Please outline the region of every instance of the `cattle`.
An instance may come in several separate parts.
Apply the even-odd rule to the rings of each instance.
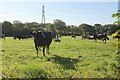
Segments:
[[[60,35],[54,35],[53,39],[55,43],[56,42],[60,42],[62,41],[58,38],[62,36]]]
[[[55,39],[58,39],[59,38],[58,35],[55,35]]]
[[[76,38],[76,36],[75,35],[71,35],[71,38]]]
[[[0,37],[1,38],[5,40],[5,34],[1,34]]]
[[[106,34],[94,34],[93,37],[97,43],[97,39],[99,39],[103,41],[105,44],[107,39],[108,41],[109,39]]]
[[[57,39],[61,37],[61,35],[54,34],[52,35],[53,39]]]
[[[43,47],[43,54],[45,57],[45,50],[46,48],[46,53],[49,54],[49,47],[52,42],[52,36],[51,32],[43,32],[39,31],[35,31],[31,33],[33,35],[34,39],[35,48],[37,53],[37,58],[38,56],[38,47]]]
[[[29,38],[31,38],[31,36],[29,35],[15,35],[14,34],[13,39],[17,39],[21,40]]]
[[[82,37],[82,39],[91,39],[89,40],[94,39],[92,33],[91,35],[87,34],[83,34]]]
[[[112,38],[119,38],[120,40],[120,35],[118,35],[114,37]]]
[[[87,37],[87,39],[92,40],[94,39],[94,36],[91,36]]]
[[[59,39],[54,39],[54,42],[61,42],[61,40]]]

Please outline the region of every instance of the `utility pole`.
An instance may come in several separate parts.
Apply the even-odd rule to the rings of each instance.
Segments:
[[[45,13],[44,4],[42,7],[42,16],[41,23],[45,29]]]

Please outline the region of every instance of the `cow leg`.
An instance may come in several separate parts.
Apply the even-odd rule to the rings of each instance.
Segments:
[[[106,37],[105,39],[105,44],[106,42]]]
[[[49,46],[46,46],[46,52],[49,56]]]
[[[105,42],[106,44],[106,40],[105,38]]]
[[[104,43],[104,39],[102,39],[103,44]]]
[[[35,46],[37,53],[36,51],[37,54],[37,58],[38,56],[38,48],[36,44]]]
[[[95,37],[95,42],[97,42],[97,39]]]
[[[106,39],[104,37],[102,41],[104,42],[102,43],[106,43]]]
[[[104,38],[101,39],[104,44]]]
[[[45,57],[45,45],[43,48],[43,54]]]
[[[95,39],[95,42],[97,42],[97,39]]]

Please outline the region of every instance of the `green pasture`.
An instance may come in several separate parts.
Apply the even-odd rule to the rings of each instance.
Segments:
[[[1,43],[2,41],[2,51],[1,49],[2,55],[2,77],[5,78],[118,78],[117,71],[117,66],[119,66],[117,59],[116,49],[117,51],[118,49],[118,40],[116,39],[112,39],[110,36],[110,40],[105,44],[101,42],[103,41],[98,40],[98,42],[96,42],[93,40],[83,40],[79,37],[73,39],[72,40],[70,36],[66,36],[66,37],[63,36],[60,38],[61,40],[60,44],[53,41],[51,45],[50,46],[50,55],[43,56],[42,51],[39,50],[39,57],[36,57],[36,51],[35,51],[33,39],[17,40],[12,39],[12,37],[8,37],[4,40],[0,40]]]

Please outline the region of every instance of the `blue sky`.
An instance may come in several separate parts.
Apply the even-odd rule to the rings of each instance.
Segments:
[[[45,8],[46,23],[53,23],[53,20],[56,19],[60,19],[66,23],[68,25],[78,25],[84,23],[90,24],[92,25],[96,23],[105,24],[112,24],[115,20],[115,19],[111,17],[113,13],[116,13],[118,9],[118,3],[116,2],[44,2]],[[1,16],[0,22],[7,20],[8,21],[13,22],[15,20],[19,20],[23,22],[36,22],[41,23],[42,9],[42,7],[43,3],[41,2],[2,2],[0,6],[0,18]]]

